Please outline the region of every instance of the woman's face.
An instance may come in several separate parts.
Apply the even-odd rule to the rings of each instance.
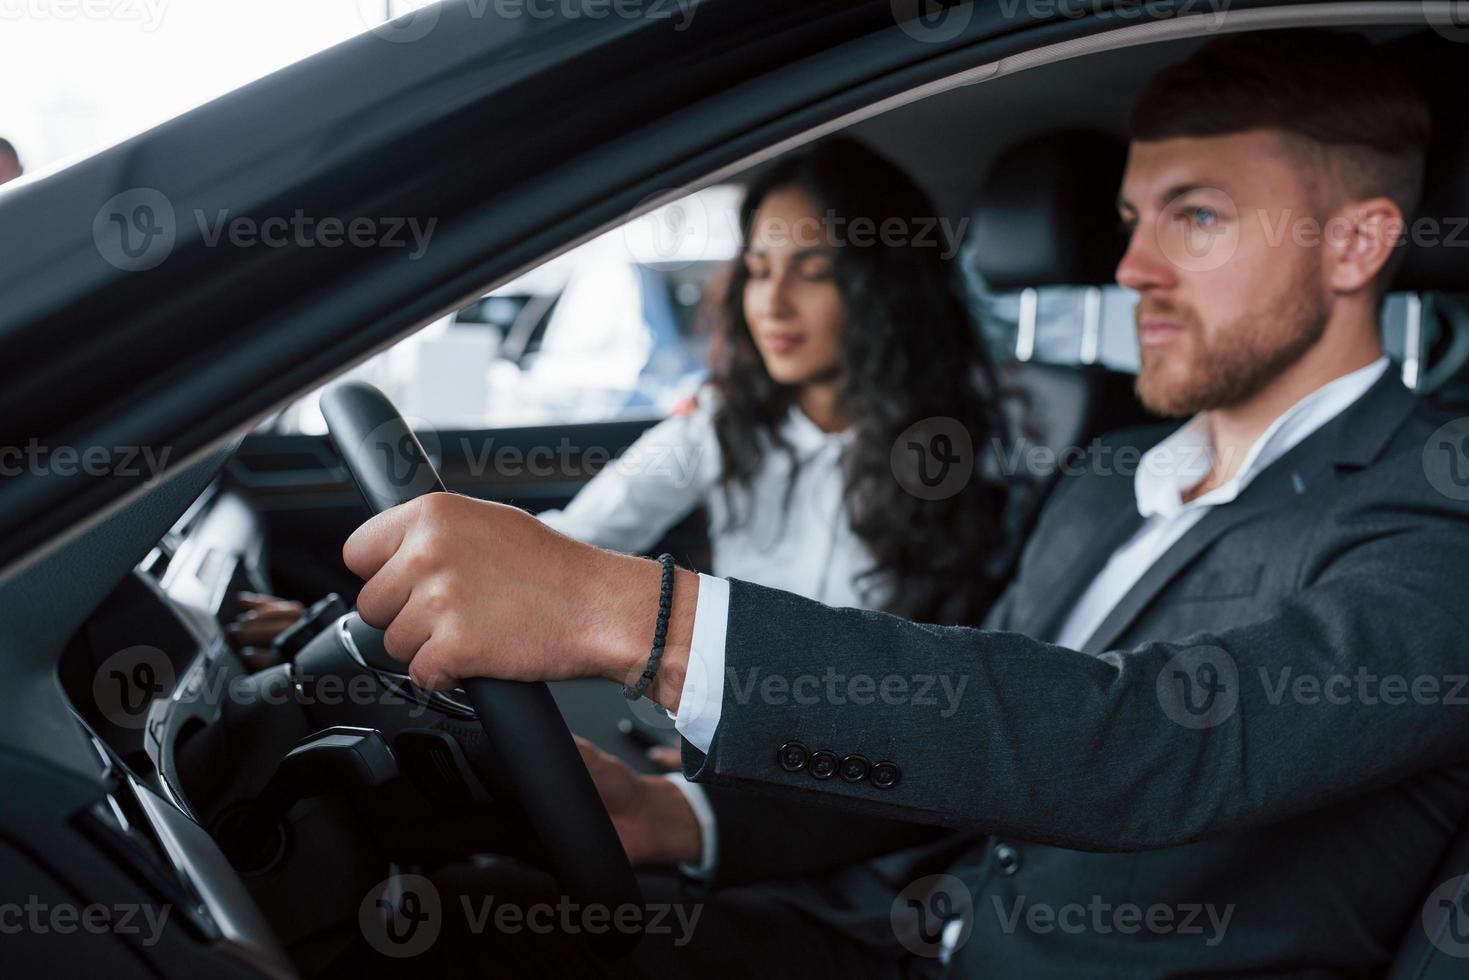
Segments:
[[[744,316],[769,375],[780,384],[800,385],[829,379],[838,370],[846,312],[835,278],[835,252],[817,204],[802,190],[784,187],[767,194],[757,211],[744,260],[749,277],[743,293]]]

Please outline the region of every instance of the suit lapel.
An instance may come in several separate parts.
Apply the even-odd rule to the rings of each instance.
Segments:
[[[1012,628],[1038,638],[1052,638],[1084,590],[1093,580],[1111,556],[1137,529],[1143,521],[1137,509],[1133,478],[1115,473],[1106,479],[1103,486],[1085,505],[1090,515],[1110,515],[1098,528],[1095,519],[1079,521],[1063,530],[1059,535],[1073,538],[1048,544],[1049,559],[1046,573],[1030,591],[1035,598],[1025,621],[1015,623]]]
[[[1109,614],[1083,647],[1083,652],[1096,654],[1111,648],[1139,616],[1175,578],[1224,533],[1306,494],[1318,494],[1337,479],[1337,466],[1363,466],[1376,457],[1416,403],[1414,398],[1405,390],[1392,369],[1350,407],[1263,470],[1234,502],[1214,507],[1157,560]],[[1083,581],[1087,586],[1101,567],[1100,563]]]

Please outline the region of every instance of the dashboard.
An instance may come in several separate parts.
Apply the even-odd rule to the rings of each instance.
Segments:
[[[198,699],[196,712],[175,710],[208,679],[227,675],[235,661],[225,643],[222,623],[233,616],[233,596],[240,588],[264,588],[259,522],[244,502],[212,484],[97,609],[69,643],[58,665],[61,684],[96,753],[105,799],[80,816],[80,829],[118,866],[171,908],[191,937],[232,958],[247,975],[290,977],[298,974],[255,899],[207,831],[208,819],[191,805],[178,755],[188,732],[207,728],[207,699]]]
[[[216,479],[89,616],[67,645],[57,666],[62,688],[96,752],[108,802],[89,818],[89,834],[171,904],[192,909],[186,928],[229,954],[251,977],[325,974],[362,939],[357,912],[364,896],[395,869],[431,870],[486,856],[540,865],[539,843],[517,808],[500,805],[488,788],[488,742],[469,708],[452,695],[427,694],[339,654],[353,647],[340,622],[327,624],[290,660],[269,666],[247,665],[227,643],[225,625],[235,618],[239,591],[271,592],[266,525],[242,492]],[[287,806],[272,836],[247,854],[231,844],[294,751],[324,733],[369,731],[389,748],[394,777],[372,787],[310,787]],[[552,685],[552,694],[573,729],[647,772],[646,743],[664,732],[629,731],[630,711],[612,686],[592,681]],[[329,681],[363,693],[355,700],[326,697]]]

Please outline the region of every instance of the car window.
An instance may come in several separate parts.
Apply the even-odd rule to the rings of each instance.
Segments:
[[[739,187],[720,184],[663,206],[602,235],[485,294],[451,316],[434,322],[351,372],[383,389],[408,417],[434,427],[477,428],[660,417],[691,395],[706,375],[708,337],[699,314],[714,281],[737,252]],[[281,414],[272,424],[277,431],[317,433],[326,431],[314,391]]]
[[[992,356],[999,360],[1012,358],[1029,344],[1029,359],[1056,364],[1098,363],[1117,371],[1136,373],[1140,364],[1134,324],[1135,291],[1114,285],[1097,288],[1098,318],[1096,331],[1088,337],[1087,320],[1088,287],[1046,286],[1034,290],[1034,328],[1027,342],[1021,334],[1023,291],[990,291],[972,268],[963,275],[967,301]],[[1436,340],[1441,326],[1431,318],[1422,323],[1423,335],[1415,341],[1407,336],[1409,294],[1397,293],[1386,296],[1381,317],[1384,351],[1397,362],[1411,361],[1410,353],[1422,355]]]

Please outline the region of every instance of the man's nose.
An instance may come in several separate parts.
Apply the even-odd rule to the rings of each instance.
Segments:
[[[1127,248],[1116,270],[1116,279],[1119,285],[1141,292],[1168,289],[1176,284],[1176,270],[1163,253],[1158,242],[1151,222],[1139,221],[1131,231]]]

